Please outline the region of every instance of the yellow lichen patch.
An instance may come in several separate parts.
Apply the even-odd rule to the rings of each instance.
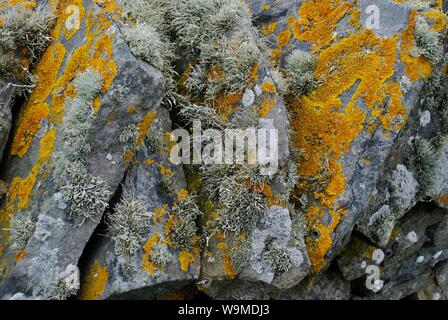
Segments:
[[[429,11],[424,13],[426,17],[433,21],[433,25],[432,28],[437,32],[441,32],[445,27],[447,23],[447,18],[446,14],[440,11]]]
[[[155,274],[157,268],[155,264],[151,261],[152,247],[157,243],[158,243],[160,237],[160,233],[155,233],[157,234],[152,235],[150,239],[148,240],[144,246],[144,249],[145,253],[142,258],[142,268],[146,271],[153,277]]]
[[[445,194],[441,196],[433,196],[433,198],[438,199],[436,200],[446,206],[447,204],[448,206],[448,193],[446,194]]]
[[[382,124],[385,130],[399,131],[405,123],[407,114],[402,102],[402,94],[397,83],[390,80],[395,73],[394,66],[396,61],[397,39],[378,39],[371,30],[366,30],[358,34],[354,34],[321,52],[317,60],[315,76],[323,82],[316,89],[298,99],[288,97],[288,103],[291,114],[291,124],[294,129],[293,142],[297,149],[304,151],[300,155],[298,171],[300,182],[297,187],[298,193],[310,193],[316,202],[307,215],[310,229],[318,233],[317,237],[307,238],[307,245],[313,265],[313,270],[318,271],[324,264],[324,258],[332,244],[331,236],[345,212],[334,206],[336,199],[344,192],[345,178],[340,159],[345,153],[350,151],[350,143],[363,131],[366,115],[357,104],[360,98],[372,112],[371,116]],[[349,102],[343,107],[340,96],[350,88],[354,91]],[[324,226],[320,220],[326,212],[333,218],[330,226]]]
[[[53,116],[51,120],[60,122],[62,118],[62,113],[66,99],[70,97],[72,98],[76,95],[71,81],[77,74],[89,69],[95,70],[102,76],[103,82],[102,92],[106,92],[110,87],[117,73],[117,67],[112,57],[113,51],[113,44],[114,34],[106,34],[107,29],[111,26],[111,22],[101,13],[97,15],[90,12],[86,20],[86,42],[72,53],[63,72],[56,82],[54,86],[52,97],[52,106]]]
[[[83,300],[100,300],[104,293],[109,275],[108,272],[107,266],[103,266],[96,260],[92,265],[88,274],[82,282],[81,286],[80,299]]]
[[[190,264],[194,262],[195,260],[194,255],[191,253],[187,251],[181,251],[179,255],[179,260],[180,268],[183,272],[187,272]]]
[[[141,122],[137,125],[138,131],[138,137],[136,143],[137,147],[141,146],[147,134],[149,129],[157,114],[156,112],[149,112]]]
[[[21,261],[23,258],[27,256],[27,252],[24,250],[19,251],[16,255],[15,254],[14,260],[16,263]]]
[[[278,25],[276,22],[274,22],[269,24],[263,25],[261,27],[261,32],[264,36],[268,36],[272,34],[277,29]]]
[[[261,104],[259,111],[259,115],[263,118],[269,115],[270,112],[274,107],[276,103],[276,98],[265,98]]]
[[[270,82],[263,82],[265,83],[261,84],[261,89],[266,92],[269,93],[273,94],[277,93],[276,87],[275,87],[274,83]]]
[[[223,270],[226,276],[230,279],[235,279],[237,275],[231,259],[227,245],[225,242],[220,242],[217,246],[217,247],[221,252],[222,254]]]
[[[405,31],[402,33],[401,48],[400,57],[405,66],[405,71],[410,80],[415,81],[419,79],[420,77],[426,80],[430,75],[432,71],[432,67],[429,61],[425,57],[421,56],[414,57],[410,54],[414,46],[414,38],[415,18],[418,14],[414,11],[412,11],[409,17],[409,24]]]
[[[153,220],[154,224],[158,224],[160,223],[162,218],[166,215],[168,207],[165,203],[163,206],[164,207],[154,209],[153,212]]]
[[[313,51],[315,52],[329,45],[333,39],[333,33],[337,26],[337,24],[347,13],[351,11],[353,7],[353,3],[340,0],[311,0],[303,3],[298,11],[298,19],[294,19],[293,17],[289,17],[287,21],[293,32],[293,35],[296,40],[311,42]]]
[[[243,95],[239,93],[237,94],[232,94],[220,93],[216,98],[214,101],[214,107],[216,111],[219,115],[223,121],[227,121],[230,115],[233,111],[234,109],[234,105],[238,102],[239,102]]]
[[[26,109],[23,115],[19,120],[19,125],[14,136],[13,142],[11,148],[11,155],[16,155],[22,157],[26,154],[30,146],[35,135],[37,134],[41,127],[41,122],[48,116],[49,112],[49,106],[45,103],[41,103],[39,104],[34,104],[28,107],[29,108],[25,107]]]
[[[13,179],[9,187],[7,195],[5,209],[0,212],[0,226],[2,230],[2,236],[6,244],[9,242],[9,229],[16,205],[19,212],[28,206],[37,177],[42,166],[44,165],[51,155],[53,150],[56,137],[56,129],[52,129],[44,135],[40,142],[40,148],[39,157],[37,163],[35,164],[26,178],[16,177]]]
[[[277,39],[278,43],[277,45],[279,49],[281,49],[287,44],[288,44],[291,38],[291,32],[289,29],[283,30],[285,31],[280,32]]]
[[[177,201],[182,201],[187,199],[189,195],[188,191],[184,189],[181,189],[178,193],[177,197]]]
[[[268,4],[266,4],[262,6],[262,10],[265,11],[267,11],[272,7]]]
[[[169,168],[164,166],[161,164],[158,165],[160,172],[160,174],[166,177],[172,177],[174,173],[173,173],[172,169]]]
[[[318,235],[318,238],[316,239],[309,236],[305,238],[309,258],[314,271],[318,273],[325,264],[325,256],[332,247],[332,242],[331,235],[335,230],[342,218],[347,212],[347,211],[339,209],[340,210],[329,210],[321,209],[315,206],[310,209],[307,214],[307,219],[310,223],[309,228],[311,232],[315,231]],[[332,218],[330,225],[325,225],[320,221],[324,218],[325,214],[329,214]]]

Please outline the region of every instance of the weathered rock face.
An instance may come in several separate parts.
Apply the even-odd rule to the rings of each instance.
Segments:
[[[273,1],[269,0],[196,0],[136,1],[55,0],[36,2],[55,15],[48,47],[30,70],[37,80],[34,89],[14,111],[14,87],[0,85],[0,181],[7,184],[5,192],[0,188],[0,297],[16,299],[34,298],[133,299],[192,297],[199,292],[215,299],[448,299],[447,263],[448,259],[448,68],[447,19],[445,2],[344,0]],[[273,174],[261,174],[268,164],[172,163],[175,143],[170,133],[177,128],[185,135],[195,131],[195,120],[201,120],[202,133],[212,134],[214,143],[228,139],[227,129],[277,129],[278,157]],[[35,7],[27,1],[16,1],[12,6]],[[210,146],[206,138],[199,143],[203,152]]]
[[[88,181],[96,188],[92,178],[102,179],[109,191],[103,201],[107,202],[117,188],[131,160],[123,151],[123,145],[118,138],[126,127],[133,124],[141,127],[139,134],[143,137],[155,116],[163,94],[164,81],[160,72],[132,55],[119,31],[119,22],[113,19],[106,9],[101,8],[90,0],[83,5],[81,28],[75,32],[66,29],[64,13],[66,5],[63,1],[50,9],[59,15],[52,35],[53,40],[35,70],[39,79],[35,89],[21,112],[3,172],[4,180],[9,183],[9,190],[2,208],[2,293],[25,292],[34,296],[49,298],[61,272],[70,264],[77,265],[85,246],[103,215],[103,210],[96,210],[89,219],[70,215],[74,204],[66,201],[58,179],[68,179],[59,175],[64,165],[63,158],[68,151],[61,134],[68,126],[64,121],[68,99],[76,99],[77,93],[72,81],[79,74],[87,70],[95,70],[102,78],[101,94],[92,101],[93,120],[88,130],[79,133],[78,140],[86,133],[85,142],[90,145],[90,150],[85,157],[85,175],[92,174]],[[27,215],[34,225],[24,247],[12,251],[11,244],[13,220]],[[86,193],[91,197],[98,197],[97,190],[91,190],[81,187],[73,197],[81,197]],[[127,88],[130,92],[124,95],[121,88]],[[89,210],[87,202],[86,207],[79,210]]]

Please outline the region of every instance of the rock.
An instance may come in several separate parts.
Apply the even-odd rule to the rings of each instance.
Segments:
[[[94,236],[94,246],[86,260],[83,278],[83,286],[80,298],[85,299],[146,299],[166,294],[185,287],[198,279],[200,269],[198,248],[193,248],[192,252],[186,251],[178,252],[168,243],[166,250],[166,261],[164,266],[159,266],[151,260],[159,241],[166,241],[169,237],[168,233],[172,207],[181,198],[186,186],[183,170],[181,166],[173,166],[169,160],[169,152],[155,150],[146,144],[137,152],[136,161],[128,170],[121,184],[122,198],[136,197],[152,215],[149,226],[144,230],[145,238],[138,252],[131,257],[129,262],[124,262],[114,247],[114,239],[107,233],[106,237],[99,235]],[[161,108],[158,112],[157,121],[150,129],[149,136],[164,138],[164,133],[171,129],[171,121],[167,110]],[[103,285],[103,290],[94,297],[90,296],[91,288],[95,287],[95,280],[90,276],[98,263],[106,270],[107,276]],[[160,186],[165,176],[173,182],[173,194],[169,195],[164,194]],[[132,266],[132,270],[128,272],[126,263]],[[115,215],[113,211],[108,215]],[[184,258],[185,254],[189,258]]]
[[[10,231],[3,231],[1,237],[2,248],[1,253],[3,263],[0,290],[0,295],[18,291],[50,299],[57,276],[71,264],[77,265],[85,246],[102,217],[103,211],[96,211],[93,218],[85,221],[80,217],[69,217],[70,204],[65,208],[53,200],[53,195],[61,190],[57,179],[61,177],[53,172],[66,166],[61,157],[68,150],[63,147],[64,139],[61,134],[65,125],[63,111],[66,98],[72,97],[73,87],[72,80],[78,74],[93,67],[101,74],[103,85],[100,96],[92,102],[95,113],[86,138],[91,150],[85,157],[86,172],[91,173],[100,181],[104,181],[111,197],[123,177],[131,159],[123,151],[123,146],[118,139],[123,130],[130,125],[140,125],[141,130],[147,130],[158,111],[164,88],[164,81],[159,71],[134,57],[124,41],[119,30],[119,22],[112,19],[106,9],[98,7],[94,2],[89,1],[85,3],[82,28],[70,36],[56,27],[53,35],[54,39],[38,64],[35,71],[40,77],[36,88],[23,109],[14,137],[8,161],[3,171],[6,182],[10,184],[8,196],[2,206],[2,227],[9,230],[12,217],[28,213],[36,225],[35,230],[26,243],[26,248],[19,252],[13,252],[9,245]],[[129,87],[131,92],[122,103],[117,101],[117,90],[121,87]],[[106,159],[107,154],[112,154],[118,163],[111,166]],[[61,16],[55,24],[63,28],[64,21]],[[53,63],[49,72],[49,63]],[[147,132],[141,132],[142,137]]]

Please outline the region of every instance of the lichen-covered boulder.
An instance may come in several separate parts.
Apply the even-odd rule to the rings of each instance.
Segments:
[[[415,112],[424,80],[429,78],[433,70],[436,74],[443,70],[445,62],[441,60],[443,49],[441,45],[436,48],[433,56],[418,47],[418,32],[426,32],[432,35],[443,33],[446,23],[446,16],[439,10],[440,4],[430,8],[415,10],[410,3],[400,3],[392,1],[361,2],[341,1],[333,3],[323,0],[296,2],[292,7],[281,3],[272,4],[268,1],[250,1],[251,9],[262,32],[271,44],[271,59],[282,68],[291,69],[295,66],[291,57],[298,56],[297,50],[312,54],[314,73],[301,81],[310,85],[307,91],[299,97],[295,95],[287,99],[291,116],[292,144],[302,151],[298,164],[299,183],[295,191],[308,194],[307,217],[309,234],[306,241],[309,256],[315,272],[323,270],[346,243],[355,225],[373,241],[381,245],[386,244],[396,220],[418,201],[419,186],[415,174],[404,172],[403,163],[395,163],[390,156],[397,138]],[[382,13],[378,19],[367,10],[368,5],[374,5],[376,10]],[[392,181],[384,181],[386,166]],[[426,120],[422,118],[422,123],[428,128]],[[293,90],[296,83],[290,82]],[[374,203],[371,199],[381,199]],[[358,219],[361,214],[365,220]]]
[[[120,20],[113,6],[101,7],[93,1],[55,1],[44,5],[56,15],[55,25],[51,34],[52,40],[33,72],[38,78],[35,88],[20,112],[15,130],[12,134],[12,144],[8,153],[3,178],[9,185],[6,197],[2,204],[1,217],[1,294],[20,292],[44,298],[53,298],[61,282],[61,275],[69,264],[77,265],[85,246],[100,220],[135,153],[131,146],[125,153],[120,137],[128,126],[133,125],[137,128],[135,147],[140,145],[157,112],[164,90],[164,80],[160,71],[134,57],[120,33]],[[66,7],[71,4],[78,6],[80,23],[77,27],[66,23],[69,12]]]

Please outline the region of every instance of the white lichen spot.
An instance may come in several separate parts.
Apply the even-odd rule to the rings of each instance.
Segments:
[[[260,96],[262,93],[262,91],[259,85],[258,84],[254,87],[254,91],[256,95],[256,96]]]
[[[418,240],[418,236],[416,232],[414,231],[412,231],[407,234],[406,239],[412,243],[416,243]]]
[[[367,265],[366,261],[362,261],[361,266],[360,264],[361,269],[365,269],[367,266]]]
[[[246,89],[242,99],[242,103],[245,107],[249,107],[254,104],[255,99],[255,95],[253,91],[249,89]]]
[[[420,264],[424,262],[424,256],[419,256],[416,261],[416,264]]]
[[[431,115],[429,111],[427,110],[426,110],[421,113],[420,114],[420,124],[422,127],[426,127],[431,121]]]
[[[107,160],[110,161],[114,158],[112,156],[109,152],[106,157]]]
[[[440,300],[441,296],[439,292],[438,294],[437,292],[433,294],[432,299],[433,300]]]

